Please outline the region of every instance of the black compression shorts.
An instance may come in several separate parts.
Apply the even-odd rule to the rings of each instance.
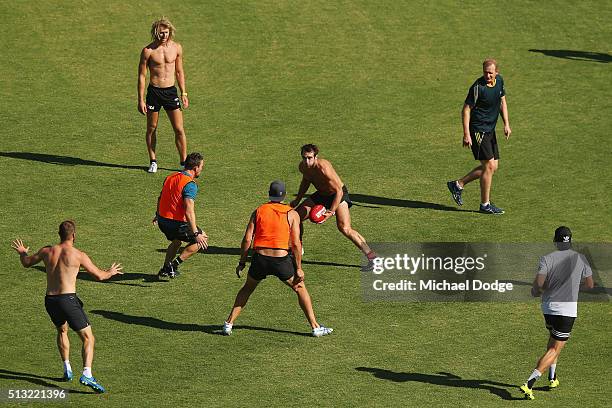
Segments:
[[[311,195],[310,198],[315,204],[319,204],[323,205],[326,209],[330,208],[335,198],[336,194],[326,195],[322,194],[318,191],[317,191]],[[342,186],[343,195],[341,201],[342,203],[343,201],[347,202],[349,209],[353,204],[349,196],[348,190],[346,186]]]
[[[488,132],[470,131],[472,143],[471,149],[476,160],[482,160],[499,159],[499,153],[495,130]]]
[[[277,277],[284,282],[294,276],[296,269],[292,257],[288,255],[281,257],[277,257],[265,256],[254,252],[251,262],[248,273],[252,278],[259,281],[265,279],[267,276],[272,275]]]
[[[164,88],[160,88],[150,85],[147,87],[146,103],[148,111],[159,112],[162,106],[163,106],[166,111],[175,110],[180,108],[180,100],[175,86]]]
[[[52,295],[45,295],[45,307],[52,321],[57,328],[68,322],[69,326],[75,331],[79,331],[90,325],[90,323],[83,309],[83,303],[75,293]]]
[[[574,317],[570,317],[566,316],[545,314],[544,316],[546,324],[546,327],[550,332],[551,337],[559,341],[568,341],[575,319]]]

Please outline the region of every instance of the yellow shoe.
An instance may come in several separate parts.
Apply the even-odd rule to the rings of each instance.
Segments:
[[[549,384],[549,388],[555,388],[559,386],[560,384],[558,378],[553,379],[555,380],[550,380]]]
[[[535,398],[532,389],[528,387],[527,383],[526,383],[522,385],[521,384],[520,389],[523,393],[526,399],[534,400]]]

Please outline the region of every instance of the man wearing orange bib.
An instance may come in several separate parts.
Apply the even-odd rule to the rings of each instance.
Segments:
[[[269,202],[258,207],[251,215],[241,246],[241,255],[239,263],[236,269],[236,273],[240,278],[240,273],[245,267],[249,249],[253,246],[254,252],[245,284],[237,294],[234,305],[223,327],[223,334],[231,335],[234,322],[246,304],[249,298],[261,280],[265,279],[269,275],[274,275],[294,290],[298,297],[299,304],[305,315],[311,327],[313,337],[320,337],[331,333],[333,329],[320,325],[315,317],[310,296],[304,283],[304,273],[301,266],[301,243],[299,237],[300,217],[290,206],[282,203],[286,195],[285,184],[279,180],[271,182],[269,190]],[[289,254],[290,247],[294,257]]]
[[[203,168],[203,156],[199,153],[192,153],[187,156],[185,163],[185,170],[168,176],[165,180],[158,201],[157,212],[153,222],[157,224],[166,237],[171,242],[167,249],[164,264],[157,276],[173,278],[178,275],[178,266],[201,248],[206,250],[208,237],[197,225],[196,221],[194,203],[198,190],[195,179],[199,177]],[[173,260],[183,242],[188,243],[180,255]]]

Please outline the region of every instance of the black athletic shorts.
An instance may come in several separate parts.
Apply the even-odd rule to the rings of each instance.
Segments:
[[[196,239],[194,233],[191,228],[188,222],[178,221],[158,216],[158,226],[161,231],[165,234],[166,238],[170,241],[176,240],[180,240],[191,244],[196,243]],[[200,233],[202,232],[201,228],[198,225],[197,228]]]
[[[175,110],[180,108],[180,100],[175,86],[164,88],[160,88],[150,85],[149,85],[147,90],[146,101],[148,111],[159,112],[162,106],[163,106],[166,111]]]
[[[571,317],[559,315],[555,315],[545,314],[544,316],[546,324],[546,327],[550,332],[551,337],[559,341],[567,341],[569,338],[576,317]]]
[[[266,256],[256,253],[254,253],[251,260],[251,264],[249,268],[248,275],[254,279],[260,281],[270,275],[274,275],[284,282],[294,276],[296,269],[292,257],[288,255],[281,257],[274,257]]]
[[[51,295],[45,295],[45,307],[52,321],[57,328],[67,322],[70,327],[75,331],[79,331],[90,325],[90,323],[83,309],[83,303],[74,292],[69,294]]]
[[[470,131],[472,143],[471,149],[476,160],[482,160],[499,159],[499,153],[495,130],[488,132]]]
[[[330,209],[336,195],[337,194],[325,195],[317,191],[310,196],[310,197],[315,204],[319,204],[323,205],[326,209]],[[350,209],[353,204],[349,196],[348,190],[346,186],[342,186],[343,196],[341,202],[346,201]]]

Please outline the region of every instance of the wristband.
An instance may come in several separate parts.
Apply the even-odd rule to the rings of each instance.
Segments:
[[[194,233],[194,237],[195,237],[202,234],[202,232],[201,231],[197,231]]]
[[[188,93],[186,92],[182,92],[181,96],[188,96]]]

